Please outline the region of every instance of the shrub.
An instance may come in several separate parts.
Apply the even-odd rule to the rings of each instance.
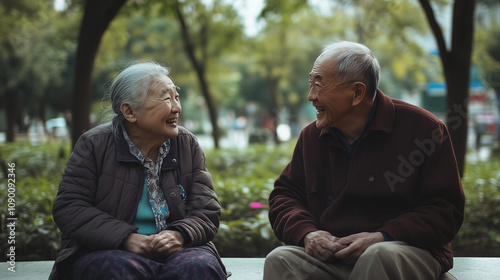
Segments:
[[[453,242],[453,247],[455,256],[500,256],[500,163],[499,158],[493,158],[489,162],[471,163],[467,164],[466,169],[466,173],[462,182],[466,199],[464,224]]]
[[[219,232],[214,241],[221,255],[225,257],[263,257],[281,243],[275,236],[269,224],[267,207],[269,195],[273,187],[274,181],[290,159],[293,148],[288,144],[278,147],[272,147],[264,145],[254,145],[245,150],[231,150],[209,151],[206,156],[207,165],[213,177],[214,185],[222,207],[221,222]],[[252,203],[262,204],[264,208],[251,208]]]
[[[57,192],[57,188],[66,162],[66,156],[69,152],[69,146],[59,142],[50,145],[36,146],[31,146],[27,143],[19,142],[0,147],[0,154],[7,163],[15,163],[15,168],[12,173],[15,174],[15,217],[16,233],[15,244],[1,243],[3,253],[12,245],[15,245],[16,260],[21,261],[54,259],[60,247],[60,233],[52,218],[51,212],[52,204]],[[0,240],[6,240],[10,234],[6,224],[9,216],[7,204],[7,180],[1,180],[0,185],[0,201],[3,201],[0,213],[2,220],[2,226],[0,230]],[[2,254],[0,260],[6,261],[6,255]]]
[[[234,256],[261,257],[280,244],[270,228],[267,216],[268,211],[264,208],[251,208],[250,203],[257,202],[266,205],[275,179],[289,159],[292,147],[287,146],[276,148],[261,145],[251,147],[244,151],[240,151],[220,149],[207,152],[207,165],[213,177],[217,193],[223,209],[219,233],[214,241],[223,256]],[[57,143],[34,147],[26,143],[17,142],[0,147],[0,154],[6,163],[16,163],[16,217],[16,260],[21,261],[54,259],[60,248],[60,232],[54,222],[51,213],[52,204],[70,151],[70,146]],[[0,209],[2,220],[0,235],[0,240],[6,240],[9,234],[6,227],[7,205],[6,202]],[[0,200],[7,202],[7,184],[3,179],[0,183]],[[5,242],[0,245],[4,253],[10,245]],[[7,256],[3,254],[0,260],[5,261]]]
[[[253,145],[244,150],[223,149],[206,151],[207,166],[213,177],[214,185],[222,207],[221,222],[219,232],[214,241],[222,257],[263,257],[281,243],[274,235],[268,220],[268,200],[274,181],[291,158],[294,142],[277,147],[262,145]],[[15,163],[16,187],[16,260],[43,260],[54,259],[60,247],[60,233],[52,218],[51,209],[70,149],[69,144],[57,143],[33,147],[26,143],[14,143],[0,146],[0,156],[7,163]],[[455,256],[500,256],[500,163],[498,157],[483,163],[468,163],[463,183],[466,200],[465,220],[462,228],[453,242]],[[9,233],[7,227],[7,180],[0,180],[0,199],[3,203],[0,209],[1,222],[0,240],[7,240]],[[9,245],[4,241],[1,245],[2,252],[6,252]],[[251,208],[252,202],[260,203],[263,208]],[[6,254],[1,254],[0,261],[6,261]]]

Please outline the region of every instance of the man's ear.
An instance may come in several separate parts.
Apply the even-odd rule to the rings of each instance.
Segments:
[[[127,103],[122,103],[120,106],[120,110],[127,121],[132,123],[136,121],[137,120],[136,115],[136,111]]]
[[[352,105],[355,106],[360,104],[363,100],[364,99],[367,92],[367,88],[365,83],[361,82],[355,82],[353,86],[354,93],[353,98]]]

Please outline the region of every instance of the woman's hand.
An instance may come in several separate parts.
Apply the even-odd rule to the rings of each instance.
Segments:
[[[181,233],[177,231],[166,230],[154,235],[153,234],[153,239],[150,243],[148,249],[151,255],[155,257],[167,257],[180,250],[183,249],[184,239]]]
[[[133,233],[129,235],[125,241],[124,245],[125,249],[142,256],[147,258],[151,258],[153,257],[149,250],[151,242],[153,241],[154,237],[155,236],[142,235],[144,234],[141,234]]]

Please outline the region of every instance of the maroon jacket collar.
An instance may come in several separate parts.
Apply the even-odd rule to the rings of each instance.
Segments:
[[[386,95],[380,90],[378,89],[376,98],[378,98],[376,115],[370,130],[377,130],[386,132],[391,134],[394,125],[396,114],[395,110],[395,106],[391,98]]]

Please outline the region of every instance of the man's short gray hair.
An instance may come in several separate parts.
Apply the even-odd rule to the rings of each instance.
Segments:
[[[322,54],[327,52],[331,55],[333,54],[337,55],[336,62],[337,72],[340,79],[340,83],[343,83],[351,81],[362,81],[367,83],[368,91],[372,94],[374,94],[378,87],[380,76],[380,66],[378,61],[370,50],[370,49],[363,45],[358,43],[346,41],[339,41],[326,45],[323,49]]]
[[[155,78],[162,75],[169,76],[169,69],[153,61],[137,61],[130,64],[122,71],[121,71],[113,81],[110,87],[109,97],[111,104],[111,108],[115,115],[113,118],[113,130],[116,135],[118,126],[124,121],[124,117],[119,107],[124,103],[128,103],[133,109],[140,110],[143,106],[146,99],[150,84],[151,81]]]

